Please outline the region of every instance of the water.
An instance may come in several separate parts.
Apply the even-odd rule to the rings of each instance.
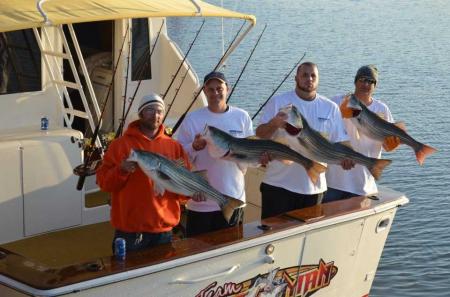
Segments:
[[[259,34],[266,22],[268,27],[248,67],[231,99],[231,103],[248,110],[251,116],[305,51],[307,60],[314,61],[319,65],[320,77],[319,93],[328,96],[354,90],[353,81],[356,70],[362,65],[375,63],[380,71],[380,80],[375,95],[388,104],[395,119],[403,121],[413,136],[440,150],[427,159],[423,167],[418,166],[411,148],[404,146],[388,156],[395,161],[385,172],[380,183],[405,193],[410,199],[410,204],[399,210],[387,241],[371,292],[370,297],[409,296],[432,296],[437,297],[450,295],[450,269],[448,265],[450,258],[450,206],[448,193],[450,188],[450,137],[447,130],[450,126],[448,97],[450,89],[450,1],[440,0],[401,0],[397,1],[381,0],[322,0],[310,1],[288,0],[271,1],[267,0],[226,1],[225,7],[256,15],[258,23],[255,29],[229,60],[225,72],[231,82],[235,81]],[[207,20],[207,25],[189,57],[196,71],[201,78],[215,66],[222,53],[221,20]],[[182,49],[187,49],[201,20],[170,22],[172,36],[180,45]],[[224,20],[224,39],[227,44],[241,24],[240,20]],[[278,92],[293,89],[293,77],[290,77]],[[210,2],[220,5],[220,0]],[[174,29],[184,28],[181,32]]]

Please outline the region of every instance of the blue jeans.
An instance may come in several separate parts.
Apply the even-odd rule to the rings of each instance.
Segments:
[[[322,203],[324,203],[341,200],[347,199],[353,197],[359,196],[359,195],[352,193],[336,189],[332,188],[328,188],[323,199]]]
[[[170,243],[172,240],[172,231],[165,232],[159,233],[146,233],[148,232],[136,233],[124,232],[119,230],[115,230],[115,233],[112,245],[113,251],[114,254],[114,240],[117,238],[121,238],[125,239],[126,243],[126,251],[134,251],[143,249],[155,246],[161,244]]]

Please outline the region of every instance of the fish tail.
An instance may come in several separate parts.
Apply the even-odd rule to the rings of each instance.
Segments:
[[[326,171],[327,167],[317,162],[313,161],[311,165],[306,171],[309,177],[314,184],[316,184],[319,178],[320,174]]]
[[[423,165],[424,162],[426,157],[431,154],[437,151],[436,149],[430,146],[423,144],[422,143],[416,151],[415,149],[416,158],[419,164],[422,165]]]
[[[226,221],[229,223],[231,218],[233,214],[235,209],[241,207],[244,203],[244,202],[238,199],[233,198],[228,196],[224,196],[227,198],[227,202],[226,203],[222,208],[222,212]]]
[[[369,170],[374,178],[377,180],[380,178],[381,174],[385,167],[389,165],[392,161],[393,160],[383,159],[376,159],[376,160]]]

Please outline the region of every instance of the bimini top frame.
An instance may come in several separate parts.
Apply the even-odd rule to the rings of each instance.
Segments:
[[[236,18],[248,20],[254,26],[256,22],[256,18],[252,15],[243,14],[226,9],[198,0],[193,1],[183,0],[94,0],[38,0],[10,0],[0,2],[0,32],[12,31],[37,27],[40,27],[46,23],[54,25],[67,24],[108,20],[132,18],[157,17],[215,17]]]
[[[233,43],[229,50],[221,60],[219,66],[225,62],[229,56],[256,24],[256,20],[255,16],[241,13],[222,8],[199,0],[120,0],[36,0],[10,0],[8,1],[0,1],[0,32],[4,32],[24,29],[37,28],[48,25],[57,25],[99,21],[108,20],[115,20],[131,18],[160,17],[218,17],[244,19],[249,23],[247,27]]]

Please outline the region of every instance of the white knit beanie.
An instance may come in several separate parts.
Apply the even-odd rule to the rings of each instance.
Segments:
[[[151,94],[143,96],[139,104],[138,111],[138,113],[141,113],[142,110],[149,106],[154,105],[159,105],[165,112],[165,105],[163,99],[158,95],[154,93]]]

